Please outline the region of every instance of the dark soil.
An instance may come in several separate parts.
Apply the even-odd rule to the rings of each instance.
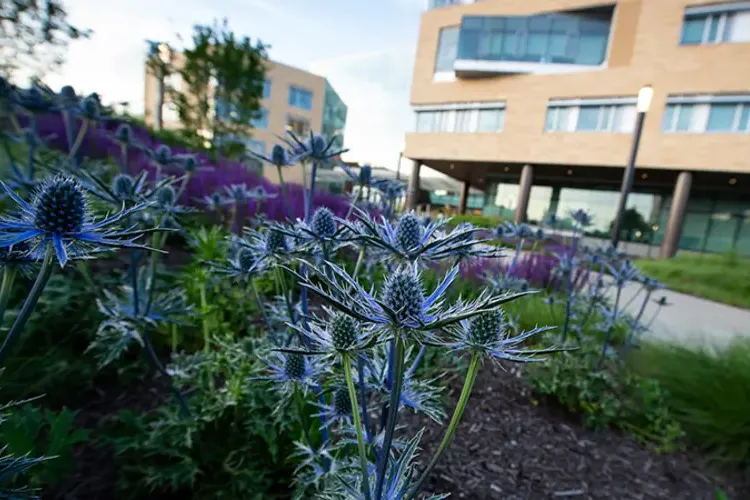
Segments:
[[[738,474],[723,474],[713,470],[696,458],[684,453],[658,454],[639,444],[626,434],[611,430],[599,432],[586,429],[574,417],[551,405],[536,401],[529,389],[524,386],[517,371],[508,372],[488,362],[482,369],[453,442],[428,480],[425,490],[434,493],[452,493],[450,498],[483,499],[672,499],[714,499],[719,487],[733,500],[750,499],[750,479]],[[421,458],[426,462],[442,439],[444,427],[413,418],[409,426],[413,432],[416,426],[426,425]],[[456,378],[448,383],[454,405],[463,381]]]

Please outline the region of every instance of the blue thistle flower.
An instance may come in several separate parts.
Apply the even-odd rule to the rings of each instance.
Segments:
[[[299,353],[286,353],[274,350],[269,356],[260,358],[269,374],[252,378],[259,380],[266,380],[276,383],[281,392],[285,394],[291,393],[295,387],[300,388],[304,391],[317,385],[317,379],[329,370],[322,362],[313,362],[309,357]]]
[[[302,142],[292,131],[286,131],[290,139],[284,141],[293,149],[296,161],[304,161],[308,159],[315,161],[324,162],[349,150],[346,149],[340,149],[331,148],[336,139],[336,135],[329,140],[321,135],[310,133],[310,137],[306,142]]]
[[[408,251],[418,247],[422,241],[422,227],[417,216],[412,212],[401,215],[395,229],[395,238],[396,242],[403,251],[408,252]]]
[[[176,191],[172,186],[168,185],[163,187],[157,191],[156,195],[158,204],[162,207],[170,207],[174,205],[176,201]]]
[[[132,176],[125,174],[119,174],[113,179],[112,186],[112,190],[119,200],[132,200],[136,183]]]
[[[578,209],[570,211],[570,216],[580,227],[584,228],[590,226],[593,222],[593,216],[587,211],[583,209]]]
[[[205,196],[198,201],[202,202],[208,210],[218,210],[229,202],[224,197],[220,191],[216,191],[211,194]]]
[[[289,249],[289,243],[287,237],[283,233],[273,230],[268,231],[267,244],[267,249],[270,253],[279,254],[288,253]]]
[[[336,234],[337,230],[336,222],[333,214],[327,207],[319,207],[315,212],[312,219],[312,231],[323,238],[331,238]]]
[[[69,110],[74,109],[78,105],[79,99],[73,87],[69,85],[66,85],[61,88],[59,95],[59,101],[60,107],[64,110]]]
[[[424,293],[418,275],[408,272],[398,272],[387,279],[384,286],[383,301],[395,314],[398,320],[405,322],[411,319],[420,317],[423,310],[424,299]]]
[[[525,349],[521,347],[524,341],[535,335],[553,329],[549,327],[538,327],[514,336],[503,312],[500,308],[483,312],[469,320],[464,320],[447,328],[451,341],[444,343],[445,347],[458,352],[465,351],[478,352],[494,360],[505,360],[523,363],[541,360],[534,356],[562,351],[558,348],[538,349]]]
[[[325,359],[363,350],[373,345],[377,339],[372,329],[359,323],[356,319],[340,312],[333,312],[328,309],[324,308],[330,318],[327,324],[317,319],[309,323],[305,329],[291,324],[291,328],[311,341],[311,347],[304,351],[297,349],[286,349],[285,352],[296,353],[304,355],[323,355]]]
[[[321,411],[312,416],[321,417],[322,425],[325,427],[339,426],[347,429],[352,426],[352,407],[351,402],[347,388],[343,387],[338,387],[333,390],[331,403],[317,403],[316,405]]]
[[[143,234],[154,230],[113,229],[114,224],[126,217],[145,208],[145,205],[138,205],[96,222],[90,216],[85,190],[79,182],[69,177],[60,176],[47,180],[38,190],[30,205],[18,196],[4,183],[0,183],[10,197],[20,207],[20,212],[14,216],[5,216],[0,218],[0,247],[10,247],[26,241],[34,248],[44,248],[52,244],[57,259],[62,267],[67,263],[70,252],[77,255],[105,247],[116,248],[120,247],[150,249],[143,245],[135,243],[135,239]]]
[[[36,83],[28,88],[16,94],[16,101],[18,105],[29,114],[40,114],[57,110],[54,101],[54,93],[46,87]]]
[[[264,161],[279,168],[281,168],[292,165],[294,161],[290,156],[286,148],[278,144],[275,144],[272,149],[270,155],[263,155],[253,151],[249,151],[250,156],[262,161]]]
[[[101,103],[97,94],[91,94],[80,101],[76,113],[77,114],[89,120],[101,120],[103,117]]]
[[[264,261],[258,258],[253,250],[242,246],[236,253],[235,257],[227,259],[227,264],[221,264],[210,261],[205,261],[201,262],[211,267],[212,272],[222,275],[229,278],[236,278],[248,280],[260,274],[265,271]]]

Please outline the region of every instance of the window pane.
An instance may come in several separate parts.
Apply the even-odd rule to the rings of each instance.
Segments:
[[[263,98],[269,98],[271,94],[271,79],[267,79],[264,81]]]
[[[503,110],[497,109],[485,109],[479,110],[478,125],[478,132],[496,132],[500,130],[502,126],[502,116]]]
[[[736,12],[728,15],[724,35],[724,41],[735,42],[746,42],[750,41],[750,11],[744,12]]]
[[[691,130],[691,124],[693,112],[695,106],[691,104],[682,104],[677,118],[676,131],[684,132]]]
[[[598,120],[601,108],[598,106],[582,106],[579,110],[578,122],[577,123],[576,130],[585,131],[592,131],[597,129]]]
[[[546,116],[545,127],[545,131],[551,131],[555,130],[555,116],[557,113],[559,108],[548,108]]]
[[[251,120],[251,125],[255,128],[262,129],[266,129],[268,126],[268,110],[262,107],[258,112],[258,116]]]
[[[631,132],[634,130],[636,111],[635,105],[618,105],[615,110],[615,114],[613,124],[613,131],[618,132]]]
[[[572,123],[573,115],[571,107],[560,107],[558,113],[558,118],[556,126],[556,130],[561,131],[571,131],[575,129],[575,123]]]
[[[458,47],[459,30],[457,27],[441,28],[435,67],[435,71],[452,71],[455,59],[456,59]]]
[[[736,111],[738,105],[734,104],[712,104],[710,107],[709,117],[706,129],[709,131],[720,132],[727,132],[732,131]]]
[[[455,124],[454,128],[455,132],[469,132],[470,118],[471,110],[457,110],[455,118]]]
[[[698,16],[686,18],[684,22],[681,42],[684,44],[698,44],[702,43],[704,28],[706,21],[706,16]]]
[[[710,25],[709,29],[708,40],[709,43],[713,42],[717,42],[718,34],[718,29],[720,21],[721,15],[713,15],[709,17],[710,21]]]
[[[675,115],[677,109],[677,105],[673,104],[668,104],[666,107],[663,119],[662,128],[663,131],[674,131],[674,127],[673,123]]]
[[[546,53],[548,41],[548,33],[529,33],[526,46],[526,54],[532,58],[532,57],[536,60],[541,60],[542,56]]]
[[[742,108],[739,127],[741,129],[739,130],[750,131],[750,104],[744,104]]]
[[[310,110],[312,109],[312,94],[310,91],[294,86],[290,86],[289,90],[289,94],[288,105],[296,107],[303,109]]]

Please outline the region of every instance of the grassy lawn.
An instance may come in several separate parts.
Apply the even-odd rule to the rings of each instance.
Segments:
[[[744,259],[732,254],[717,255],[711,254],[702,255],[684,254],[669,260],[639,260],[635,262],[646,275],[656,278],[669,288],[680,292],[728,304],[746,308],[750,308],[750,259]]]

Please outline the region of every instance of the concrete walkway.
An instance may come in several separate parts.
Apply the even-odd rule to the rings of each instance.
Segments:
[[[674,341],[698,347],[702,345],[720,347],[726,346],[732,338],[739,335],[750,339],[750,310],[734,307],[669,290],[659,290],[653,293],[653,298],[666,297],[671,305],[662,308],[649,333],[644,334],[643,341],[654,340]],[[640,285],[631,283],[624,288],[621,304],[627,304],[636,293],[641,289]],[[645,296],[645,292],[641,292],[626,310],[633,315],[637,314]],[[659,307],[651,301],[645,311],[643,318],[648,322]],[[614,290],[610,293],[614,300]]]

